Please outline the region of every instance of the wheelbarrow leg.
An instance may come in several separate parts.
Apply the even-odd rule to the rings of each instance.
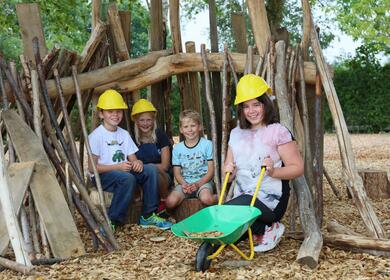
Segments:
[[[211,243],[207,242],[203,242],[198,249],[196,256],[195,263],[195,269],[198,273],[200,271],[205,272],[210,266],[212,260],[207,259],[208,256],[213,254],[216,251],[217,247],[216,245],[212,245]]]

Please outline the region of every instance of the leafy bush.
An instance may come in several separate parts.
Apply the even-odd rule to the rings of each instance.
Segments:
[[[381,66],[377,58],[375,49],[368,45],[364,45],[357,48],[355,57],[347,59],[335,66],[334,84],[337,92],[347,125],[351,132],[378,132],[389,128],[390,122],[390,63]],[[325,129],[328,131],[333,129],[333,123],[329,109],[325,107]]]

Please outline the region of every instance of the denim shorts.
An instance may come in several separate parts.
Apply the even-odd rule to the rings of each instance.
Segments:
[[[185,198],[199,198],[199,196],[200,192],[204,189],[209,189],[212,194],[213,192],[213,184],[210,180],[210,182],[208,182],[203,185],[197,190],[191,193],[184,193],[181,185],[176,185],[173,191],[176,191],[183,194]]]

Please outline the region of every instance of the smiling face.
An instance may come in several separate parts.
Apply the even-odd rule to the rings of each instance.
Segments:
[[[103,124],[106,129],[110,131],[116,131],[117,127],[121,121],[123,117],[123,110],[121,109],[111,109],[109,110],[100,110],[99,112],[99,116],[102,120],[103,118]]]
[[[258,128],[264,125],[263,123],[264,111],[264,104],[258,100],[256,99],[252,99],[243,103],[243,112],[246,119],[251,125],[251,128],[254,129]]]
[[[192,141],[190,142],[197,141],[199,138],[200,134],[202,130],[202,126],[197,122],[194,120],[190,118],[183,118],[180,123],[180,131],[184,136],[187,142],[188,141]]]
[[[137,115],[135,119],[135,123],[142,134],[150,134],[154,128],[154,126],[155,114],[152,112],[145,112]]]

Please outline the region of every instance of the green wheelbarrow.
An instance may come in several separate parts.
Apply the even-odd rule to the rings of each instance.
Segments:
[[[265,172],[265,167],[262,168],[257,184],[255,192],[250,205],[222,205],[224,195],[230,174],[226,174],[219,200],[218,205],[208,207],[201,210],[191,216],[172,226],[171,230],[176,236],[197,241],[202,242],[197,252],[195,262],[195,271],[206,271],[209,267],[213,259],[216,258],[227,245],[231,246],[240,256],[247,260],[252,260],[254,256],[254,248],[252,232],[250,227],[257,218],[261,215],[261,211],[257,208],[253,206]],[[245,255],[234,243],[247,231],[249,236],[250,252],[249,256]]]

